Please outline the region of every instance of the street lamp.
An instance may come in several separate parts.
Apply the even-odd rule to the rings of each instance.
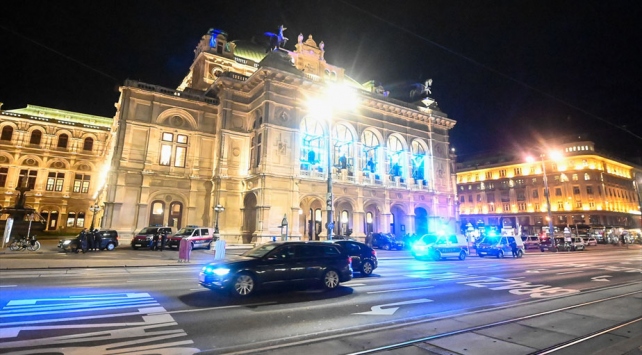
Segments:
[[[225,209],[223,205],[217,204],[214,208],[214,209],[216,216],[214,233],[217,234],[219,234],[219,214],[223,212],[224,212]]]
[[[546,198],[547,210],[548,221],[549,227],[549,233],[551,244],[551,249],[556,251],[556,246],[555,242],[553,222],[551,210],[550,197],[550,191],[548,183],[547,175],[546,170],[546,165],[544,159],[547,155],[543,153],[539,155],[540,157],[542,168],[544,187],[545,188],[544,193]],[[559,160],[560,154],[556,152],[552,152],[548,156],[554,160]],[[534,161],[534,158],[528,158],[529,161]]]
[[[327,164],[327,186],[326,199],[327,221],[326,227],[327,231],[327,240],[332,240],[332,236],[334,227],[333,212],[333,182],[332,175],[333,159],[332,126],[333,110],[351,110],[355,108],[357,103],[357,98],[353,90],[345,86],[339,85],[329,85],[326,89],[325,94],[320,98],[308,100],[308,104],[311,114],[315,115],[327,121],[328,125]]]
[[[95,204],[91,206],[90,205],[89,209],[92,213],[92,219],[90,227],[90,231],[93,231],[94,229],[95,217],[97,212],[101,210],[101,208],[99,205]]]

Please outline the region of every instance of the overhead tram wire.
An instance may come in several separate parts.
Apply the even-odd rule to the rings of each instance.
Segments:
[[[497,70],[451,49],[403,27],[387,20],[373,13],[359,7],[344,0],[337,0],[340,2],[393,27],[414,37],[431,44],[451,54],[500,76],[519,85],[538,93],[555,101],[584,114],[618,129],[642,141],[642,137],[623,126],[618,125],[612,122],[555,96],[551,94],[526,83]]]
[[[113,76],[93,67],[78,60],[62,53],[37,41],[30,38],[24,35],[6,27],[0,24],[0,28],[4,29],[6,31],[16,36],[28,41],[56,54],[64,58],[74,62],[82,66],[103,76],[112,80],[116,83],[120,83],[120,80]]]

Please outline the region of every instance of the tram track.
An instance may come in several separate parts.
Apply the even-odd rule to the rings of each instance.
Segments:
[[[269,343],[254,343],[252,350],[245,347],[234,347],[202,350],[202,353],[211,353],[228,355],[261,353],[262,354],[315,353],[314,350],[308,351],[306,347],[330,341],[339,341],[359,336],[441,321],[469,315],[480,315],[508,309],[518,306],[535,305],[556,299],[563,299],[571,297],[584,296],[617,288],[642,284],[642,282],[629,282],[620,284],[586,290],[579,294],[528,301],[514,301],[487,306],[493,308],[461,310],[457,312],[445,312],[435,318],[436,315],[411,317],[407,319],[376,323],[371,323],[366,327],[335,329],[331,331],[271,340]],[[514,317],[504,320],[416,338],[356,351],[345,351],[344,354],[354,355],[379,353],[412,346],[425,342],[514,323],[601,303],[623,298],[642,293],[642,289],[634,291],[553,309],[528,315]],[[594,334],[591,333],[540,351],[552,351],[557,347],[561,347],[583,338],[589,339]],[[607,332],[616,325],[594,333]],[[345,343],[354,343],[359,342],[353,339]]]

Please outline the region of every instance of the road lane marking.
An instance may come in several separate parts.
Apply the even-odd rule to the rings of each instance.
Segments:
[[[128,283],[133,283],[146,282],[150,282],[169,281],[189,281],[184,278],[181,278],[177,279],[171,279],[153,280],[131,280],[125,281]]]
[[[370,311],[364,312],[354,313],[352,314],[369,315],[392,315],[401,307],[392,307],[390,306],[400,306],[405,305],[422,303],[433,302],[433,300],[427,299],[417,299],[415,300],[406,301],[382,305],[372,306]],[[391,308],[383,308],[381,307],[391,307]]]
[[[352,284],[348,283],[344,283],[340,285],[343,286],[351,287],[360,286],[366,286],[366,284],[362,283],[358,283]]]
[[[591,279],[592,281],[605,282],[609,282],[611,281],[607,278],[613,277],[610,275],[602,275],[604,276],[600,276],[592,277]]]
[[[426,289],[432,288],[435,286],[426,286],[424,287],[407,288],[401,289],[387,290],[379,291],[375,291],[367,292],[367,294],[374,294],[383,293],[394,292],[411,290]]]
[[[17,285],[0,285],[0,287],[17,287]]]
[[[574,271],[559,273],[555,273],[558,275],[563,275],[570,274],[581,273],[585,272],[584,270],[580,270],[578,271]]]

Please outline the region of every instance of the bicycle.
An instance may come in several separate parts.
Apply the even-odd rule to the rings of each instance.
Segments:
[[[23,251],[26,249],[30,251],[35,251],[39,250],[41,246],[39,240],[38,242],[35,235],[34,235],[29,238],[23,237],[19,239],[14,239],[12,243],[11,243],[9,247],[11,251]]]

